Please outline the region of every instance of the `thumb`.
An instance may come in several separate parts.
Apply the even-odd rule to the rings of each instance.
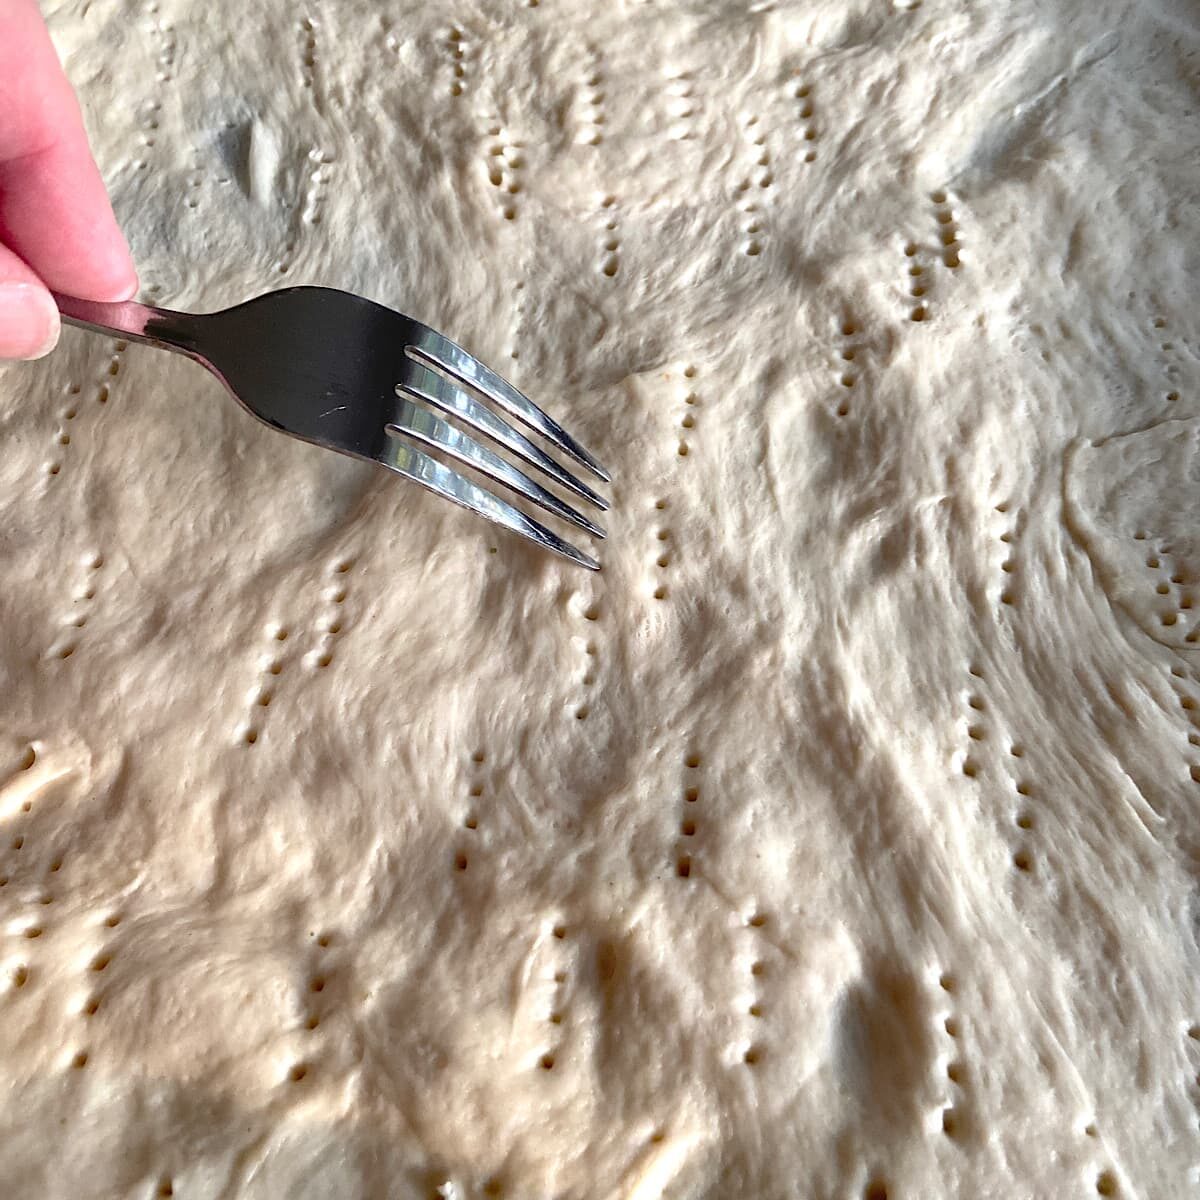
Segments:
[[[0,243],[0,359],[34,359],[45,355],[56,346],[60,330],[59,315],[54,301],[46,287],[21,259]]]

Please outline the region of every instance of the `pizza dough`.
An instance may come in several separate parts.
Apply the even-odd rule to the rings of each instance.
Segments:
[[[0,369],[3,715],[0,719],[0,1167],[6,1196],[534,1198],[1183,1197],[1197,1187],[1200,1053],[1196,878],[1200,841],[1200,647],[1193,642],[1200,400],[1198,18],[1193,5],[694,0],[670,5],[539,0],[443,5],[73,0],[47,12],[152,301],[212,309],[279,285],[313,281],[358,291],[433,324],[500,369],[581,437],[615,475],[603,573],[591,577],[388,475],[273,433],[244,414],[192,363],[71,331],[49,361]]]

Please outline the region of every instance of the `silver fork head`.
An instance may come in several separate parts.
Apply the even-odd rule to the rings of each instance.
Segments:
[[[521,393],[456,344],[422,323],[355,295],[329,288],[297,287],[267,294],[233,308],[196,318],[194,346],[183,347],[215,371],[246,409],[277,429],[340,452],[374,461],[590,570],[600,565],[542,523],[429,453],[435,451],[505,487],[533,507],[602,539],[603,529],[546,486],[551,483],[598,510],[607,510],[608,502],[522,433],[505,413],[605,483],[611,478],[595,458],[556,422]],[[547,482],[539,484],[526,470],[539,472]],[[169,340],[180,346],[178,331]]]

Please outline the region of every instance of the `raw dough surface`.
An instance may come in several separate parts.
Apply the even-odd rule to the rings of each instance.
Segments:
[[[157,352],[70,332],[50,361],[0,370],[0,682],[0,1177],[5,1197],[808,1200],[1197,1195],[1200,1046],[1200,689],[1197,431],[1200,420],[1200,15],[1191,3],[709,0],[682,3],[72,0],[47,11],[143,273],[147,299],[214,309],[282,283],[317,282],[356,290],[430,322],[509,375],[582,437],[615,473],[603,574],[591,578],[380,472],[274,434],[242,413],[200,369]]]

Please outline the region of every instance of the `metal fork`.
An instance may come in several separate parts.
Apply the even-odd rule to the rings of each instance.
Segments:
[[[601,527],[444,416],[468,426],[578,499],[603,511],[609,504],[483,402],[485,398],[607,483],[611,476],[574,438],[526,397],[452,341],[419,322],[364,298],[329,288],[297,287],[271,292],[226,310],[203,314],[182,313],[132,302],[108,304],[55,295],[62,317],[71,324],[179,352],[209,368],[248,412],[279,431],[345,454],[376,462],[590,570],[599,564],[539,522],[420,449],[414,442],[442,453],[506,487],[536,507],[603,539]]]

